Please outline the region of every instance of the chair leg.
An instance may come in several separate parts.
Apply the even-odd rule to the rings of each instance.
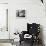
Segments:
[[[30,46],[33,46],[33,42],[32,42]]]
[[[20,44],[21,46],[21,42],[20,40]]]
[[[31,45],[29,46],[33,46],[34,42],[32,38]]]

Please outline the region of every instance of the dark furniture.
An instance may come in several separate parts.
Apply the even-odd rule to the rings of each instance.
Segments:
[[[30,41],[31,45],[32,46],[33,44],[34,43],[38,43],[39,44],[40,39],[39,38],[40,28],[40,24],[33,23],[31,24],[27,23],[27,31],[21,31],[23,32],[19,35],[20,37],[20,45],[22,41],[28,42],[29,43]],[[32,36],[31,38],[26,38],[25,40],[24,35],[27,34],[28,34]]]

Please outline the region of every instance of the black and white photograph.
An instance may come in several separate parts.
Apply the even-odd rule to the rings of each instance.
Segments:
[[[16,17],[25,17],[25,12],[27,11],[23,10],[16,10]]]
[[[0,46],[46,46],[46,0],[0,0]]]

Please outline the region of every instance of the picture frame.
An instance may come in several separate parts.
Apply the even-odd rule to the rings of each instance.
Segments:
[[[16,17],[25,17],[25,10],[16,10]]]

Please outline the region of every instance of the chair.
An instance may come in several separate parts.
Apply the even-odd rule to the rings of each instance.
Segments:
[[[28,40],[31,42],[32,46],[34,42],[38,42],[39,44],[39,38],[40,28],[40,24],[33,23],[31,24],[27,23],[27,31],[22,31],[22,34],[18,35],[20,36],[20,45],[22,41],[25,41],[24,35],[27,34],[31,35],[32,37]],[[28,39],[27,37],[26,41]]]

